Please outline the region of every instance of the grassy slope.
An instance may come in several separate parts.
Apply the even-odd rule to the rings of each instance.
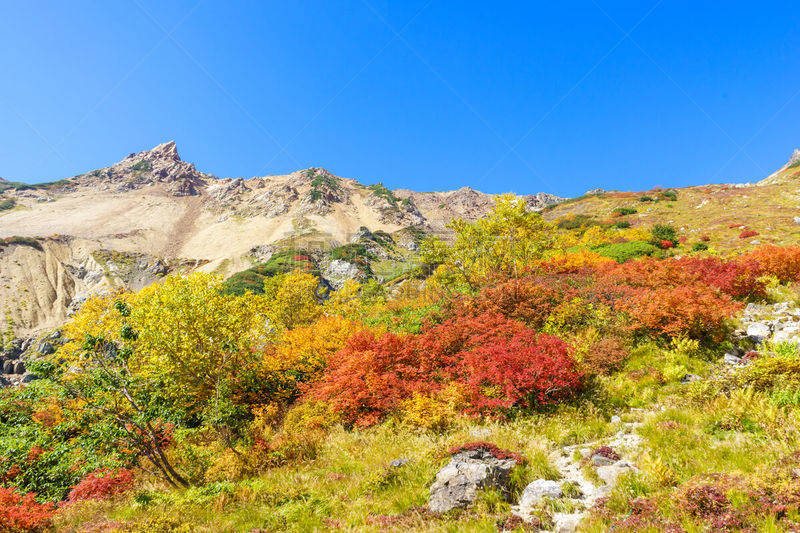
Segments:
[[[544,217],[550,221],[572,214],[594,216],[601,220],[609,219],[614,209],[622,207],[633,207],[639,212],[614,220],[627,220],[635,227],[640,226],[649,227],[655,224],[671,224],[678,228],[690,245],[698,241],[702,235],[708,235],[711,239],[708,243],[711,249],[723,254],[755,247],[753,240],[774,244],[796,244],[800,238],[800,225],[793,223],[793,217],[800,214],[800,176],[794,175],[779,183],[769,185],[733,188],[722,185],[714,185],[674,189],[677,193],[677,201],[640,202],[638,198],[643,195],[655,196],[654,191],[636,192],[611,192],[596,196],[592,196],[565,203],[544,212]],[[758,236],[745,239],[738,238],[743,229],[758,231]],[[729,228],[733,224],[742,224],[743,228]]]

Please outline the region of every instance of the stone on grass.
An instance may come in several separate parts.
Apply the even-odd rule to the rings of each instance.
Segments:
[[[770,335],[771,331],[769,326],[767,324],[759,323],[752,323],[747,328],[747,336],[753,340],[760,343],[767,339]]]
[[[512,470],[517,464],[517,460],[513,458],[497,458],[488,448],[481,447],[471,450],[463,450],[452,455],[450,462],[437,473],[436,478],[430,489],[429,510],[436,513],[442,513],[458,508],[465,508],[473,504],[481,490],[491,488],[498,489],[504,493],[508,493],[510,485],[510,475]]]
[[[559,498],[563,495],[561,483],[552,480],[538,479],[527,485],[522,494],[519,504],[521,508],[532,508],[538,504],[544,497],[555,499]]]

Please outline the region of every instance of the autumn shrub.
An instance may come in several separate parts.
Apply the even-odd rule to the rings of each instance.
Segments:
[[[46,531],[56,510],[53,505],[38,503],[35,499],[35,493],[21,494],[13,488],[0,488],[0,531],[13,533]]]
[[[74,487],[68,495],[67,500],[71,502],[82,500],[105,500],[122,493],[132,488],[134,479],[132,470],[123,468],[115,469],[99,469],[90,473]]]
[[[368,332],[356,333],[343,349],[330,356],[327,371],[319,381],[311,386],[307,397],[327,403],[346,423],[358,426],[372,425],[391,413],[413,405],[414,393],[423,393],[430,398],[447,384],[456,383],[465,387],[468,400],[468,410],[477,413],[501,413],[510,408],[528,408],[542,406],[574,395],[582,386],[582,376],[567,344],[558,338],[534,332],[520,322],[496,313],[485,313],[473,316],[462,316],[448,320],[416,336],[401,336],[389,333],[378,335]],[[425,407],[421,396],[416,396],[421,408]]]
[[[672,288],[652,289],[645,289],[634,292],[629,299],[619,302],[619,308],[627,312],[632,321],[631,328],[639,334],[672,337],[684,335],[694,339],[718,341],[724,337],[729,317],[742,308],[740,303],[708,286],[697,284]]]
[[[621,368],[627,359],[629,354],[627,349],[621,340],[611,337],[607,337],[599,340],[588,347],[581,360],[581,367],[587,375],[597,375],[608,374]]]
[[[758,236],[760,234],[756,231],[752,230],[745,230],[740,233],[739,238],[742,239]]]
[[[745,256],[757,263],[763,274],[774,276],[781,282],[795,281],[800,280],[800,246],[788,246],[782,247],[771,245],[763,245]]]
[[[526,332],[510,338],[498,338],[459,355],[456,362],[448,369],[455,379],[466,384],[471,393],[472,408],[479,412],[483,412],[514,407],[535,407],[545,405],[571,397],[581,390],[583,377],[570,353],[570,349],[562,340],[549,335]]]
[[[389,333],[378,335],[367,331],[354,334],[344,347],[329,357],[326,374],[310,389],[309,397],[329,404],[332,410],[338,413],[346,423],[358,426],[367,426],[377,423],[388,413],[394,410],[414,392],[428,389],[427,383],[432,378],[430,370],[413,346],[413,337]]]

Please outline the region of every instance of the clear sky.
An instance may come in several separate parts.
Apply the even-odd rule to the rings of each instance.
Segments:
[[[628,190],[718,182],[758,180],[783,164],[800,141],[800,5],[797,1],[701,2],[685,0],[484,2],[433,0],[226,1],[80,0],[0,0],[0,177],[31,182],[58,179],[112,164],[129,154],[174,138],[182,157],[204,171],[225,177],[277,174],[319,165],[341,176],[420,190],[445,190],[467,185],[490,193],[546,191],[574,197],[593,187]]]

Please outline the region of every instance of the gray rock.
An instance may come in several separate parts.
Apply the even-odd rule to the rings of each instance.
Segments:
[[[332,287],[337,290],[341,288],[347,280],[354,279],[361,277],[361,273],[358,267],[354,264],[339,259],[331,261],[326,272],[326,278]]]
[[[37,350],[40,354],[45,355],[49,355],[55,352],[54,348],[50,342],[44,341],[46,342],[42,342],[38,345]]]
[[[617,415],[613,415],[610,420],[612,424],[613,423],[619,423],[621,422],[621,418]]]
[[[639,470],[626,460],[620,460],[610,465],[597,467],[597,471],[598,477],[605,482],[607,486],[612,486],[616,485],[617,480],[620,475],[630,472],[636,472]]]
[[[770,333],[770,328],[767,324],[761,323],[753,323],[748,326],[746,332],[748,337],[757,342],[762,342],[769,337]]]
[[[796,224],[800,225],[800,217],[796,216],[793,218],[793,222]]]
[[[27,373],[22,377],[21,382],[22,383],[28,383],[36,380],[40,378],[35,374],[31,373]]]
[[[686,384],[694,382],[702,379],[701,376],[694,374],[685,374],[681,381],[682,384]]]
[[[465,508],[472,504],[477,497],[480,490],[488,488],[496,488],[508,493],[510,473],[517,461],[513,459],[498,459],[485,449],[479,449],[459,452],[452,456],[450,462],[437,473],[436,479],[430,488],[430,496],[428,506],[431,512],[443,513],[456,508]]]
[[[559,498],[563,495],[560,482],[550,480],[538,479],[527,485],[521,496],[519,504],[521,508],[531,508],[535,506],[545,497],[553,499]]]
[[[14,373],[17,374],[24,374],[25,372],[25,363],[21,361],[19,361],[15,363],[14,368]]]
[[[14,362],[12,361],[6,360],[8,361],[4,361],[2,368],[2,373],[7,374],[12,374],[14,370]]]
[[[735,355],[730,353],[726,353],[723,358],[724,362],[731,365],[737,365],[741,363],[741,357]]]
[[[403,466],[410,462],[410,459],[406,458],[401,458],[393,460],[389,463],[391,467],[398,468]]]
[[[593,455],[591,459],[593,464],[596,466],[606,466],[614,464],[616,461],[601,454],[598,453]]]

